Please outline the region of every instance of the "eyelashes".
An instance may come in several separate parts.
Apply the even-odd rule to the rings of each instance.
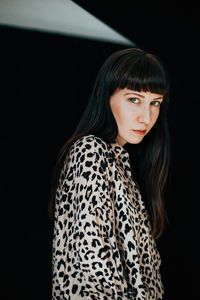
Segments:
[[[158,107],[162,104],[158,101],[153,101],[151,104],[157,107]]]
[[[131,97],[130,99],[129,97],[129,100],[131,103],[138,104],[140,103],[140,99],[135,97]],[[161,104],[161,102],[157,101],[152,101],[151,104],[152,105],[156,107],[159,107]]]
[[[139,99],[135,97],[131,97],[130,99],[129,97],[129,101],[133,103],[137,103],[136,104],[140,102],[140,100]]]

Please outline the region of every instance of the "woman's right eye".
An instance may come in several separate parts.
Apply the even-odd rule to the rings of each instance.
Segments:
[[[135,104],[139,103],[139,99],[134,97],[130,97],[132,98],[129,98],[129,101],[133,103],[137,103]]]

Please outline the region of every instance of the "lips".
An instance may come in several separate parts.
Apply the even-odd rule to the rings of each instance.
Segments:
[[[146,132],[146,130],[134,130],[133,129],[134,133],[141,135],[144,135]]]

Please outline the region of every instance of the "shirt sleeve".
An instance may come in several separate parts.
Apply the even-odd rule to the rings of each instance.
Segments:
[[[78,146],[73,148],[69,157],[68,167],[61,185],[57,192],[57,196],[55,216],[53,259],[53,291],[54,299],[65,299],[68,295],[74,299],[131,299],[128,295],[127,290],[127,286],[120,257],[120,253],[116,239],[115,232],[115,221],[113,203],[110,193],[110,187],[112,184],[109,180],[105,152],[102,146],[93,141],[83,147]]]

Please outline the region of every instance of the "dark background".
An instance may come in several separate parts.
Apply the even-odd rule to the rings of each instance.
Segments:
[[[52,227],[47,214],[51,177],[56,156],[60,148],[73,132],[83,112],[97,72],[104,60],[113,52],[127,47],[114,44],[14,28],[0,26],[1,54],[1,118],[3,131],[1,137],[1,249],[3,250],[1,255],[2,293],[1,299],[42,300],[51,299],[51,249]],[[199,256],[200,252],[199,229],[199,137],[200,104],[199,93],[199,27],[198,8],[191,3],[184,2],[180,6],[170,5],[163,2],[154,5],[142,2],[138,4],[128,1],[74,1],[137,44],[137,46],[157,55],[163,62],[170,75],[171,85],[169,115],[172,154],[171,183],[168,190],[167,205],[169,222],[163,235],[157,242],[162,258],[162,276],[165,289],[165,299],[199,299]]]

